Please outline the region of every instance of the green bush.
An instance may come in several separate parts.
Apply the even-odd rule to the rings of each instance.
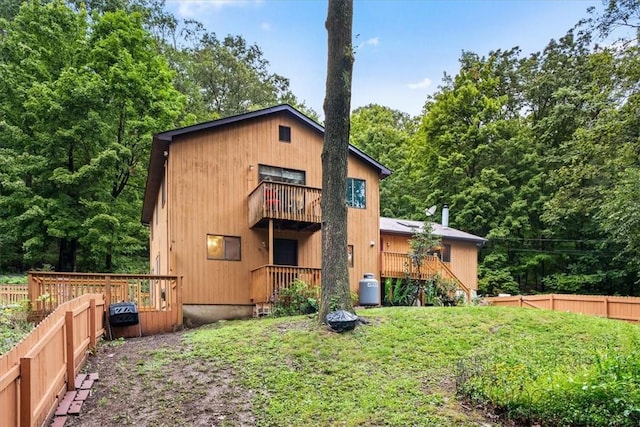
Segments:
[[[0,276],[0,284],[22,284],[26,285],[27,283],[27,276],[25,275],[4,275]]]
[[[280,289],[278,297],[274,304],[271,315],[274,317],[279,317],[314,313],[318,311],[319,287],[311,287],[305,282],[299,279],[295,279],[288,287]]]
[[[24,300],[20,305],[16,306],[0,307],[0,354],[5,353],[26,336],[33,328],[33,324],[28,321],[29,305],[28,300]]]
[[[533,356],[528,359],[512,357],[506,352],[493,352],[459,361],[456,374],[457,390],[461,396],[481,405],[487,405],[518,425],[541,424],[547,426],[583,425],[588,426],[640,426],[640,351],[633,345],[625,348],[612,346],[594,353],[591,360],[576,360],[573,366],[555,366],[554,354],[535,355],[536,351],[531,349]],[[513,351],[521,355],[522,351]]]

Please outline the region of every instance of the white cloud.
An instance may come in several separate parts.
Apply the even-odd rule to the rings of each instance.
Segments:
[[[432,84],[432,83],[431,79],[427,78],[425,78],[421,81],[416,83],[409,83],[407,86],[411,89],[425,89],[429,88]]]
[[[360,49],[366,46],[374,46],[374,47],[379,45],[380,41],[379,37],[373,37],[358,45],[356,49]]]

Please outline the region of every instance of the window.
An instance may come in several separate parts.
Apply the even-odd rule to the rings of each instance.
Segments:
[[[222,260],[240,261],[241,257],[241,252],[240,237],[217,235],[207,235],[207,259]]]
[[[264,165],[259,165],[259,181],[270,181],[305,185],[306,180],[304,171],[295,170],[272,166]]]
[[[434,249],[433,254],[439,257],[442,262],[449,263],[451,262],[451,245],[449,244],[442,244]]]
[[[348,261],[348,265],[349,267],[353,267],[354,265],[354,249],[353,245],[348,245],[347,248]]]
[[[366,208],[366,190],[365,181],[360,179],[351,178],[347,178],[346,198],[347,202],[347,206],[357,208]]]
[[[284,126],[280,125],[279,128],[279,141],[284,142],[291,142],[291,128],[287,126]]]
[[[446,263],[450,263],[451,261],[451,245],[447,244],[443,244],[441,250],[441,261]]]

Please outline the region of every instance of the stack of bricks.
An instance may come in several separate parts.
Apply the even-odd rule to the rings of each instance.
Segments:
[[[51,425],[51,427],[63,427],[67,419],[67,415],[79,415],[83,403],[88,397],[94,382],[98,380],[98,373],[92,373],[88,374],[78,374],[75,379],[75,390],[67,392],[59,404],[55,412]]]

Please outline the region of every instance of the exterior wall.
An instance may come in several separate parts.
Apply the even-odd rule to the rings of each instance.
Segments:
[[[157,194],[153,217],[150,226],[150,272],[153,274],[173,274],[170,264],[168,243],[169,239],[169,217],[170,195],[168,191],[167,178],[167,169],[165,169],[165,196],[163,205],[162,194],[163,190],[162,185]]]
[[[478,248],[475,243],[443,238],[442,243],[451,245],[451,262],[447,264],[451,270],[465,285],[471,289],[477,289],[477,268]],[[381,232],[381,239],[382,251],[390,252],[407,253],[411,250],[409,242],[412,236],[403,234],[393,234]]]
[[[160,252],[162,273],[168,265],[167,273],[183,276],[183,300],[185,305],[250,305],[250,271],[268,263],[271,246],[267,229],[250,229],[248,222],[248,195],[257,187],[259,164],[306,171],[306,186],[321,188],[322,182],[322,168],[321,164],[322,136],[287,114],[277,114],[239,122],[218,128],[175,138],[170,147],[168,158],[167,203],[162,211],[169,213],[165,226],[153,224],[153,238],[151,242],[151,266],[155,261],[155,254]],[[379,233],[379,183],[377,171],[351,156],[349,166],[349,176],[366,179],[367,210],[349,209],[349,243],[354,245],[356,267],[350,269],[351,288],[356,291],[359,279],[366,272],[378,272],[377,244]],[[321,268],[321,233],[282,231],[275,229],[273,238],[298,239],[298,266]],[[241,261],[207,260],[206,234],[241,237]],[[291,143],[279,142],[279,125],[291,127]],[[166,243],[160,235],[170,235]],[[369,244],[370,240],[377,243],[372,249]]]
[[[451,263],[449,264],[452,271],[468,288],[477,290],[477,270],[478,248],[476,244],[472,242],[458,241],[454,241],[443,239],[443,243],[451,245]]]
[[[353,158],[349,161],[347,174],[349,178],[365,179],[366,201],[366,209],[348,207],[348,232],[347,245],[353,245],[354,268],[349,267],[349,276],[351,291],[357,293],[359,286],[359,281],[363,278],[365,273],[373,273],[376,278],[380,280],[379,246],[380,237],[379,226],[379,178],[376,172],[362,161]]]

